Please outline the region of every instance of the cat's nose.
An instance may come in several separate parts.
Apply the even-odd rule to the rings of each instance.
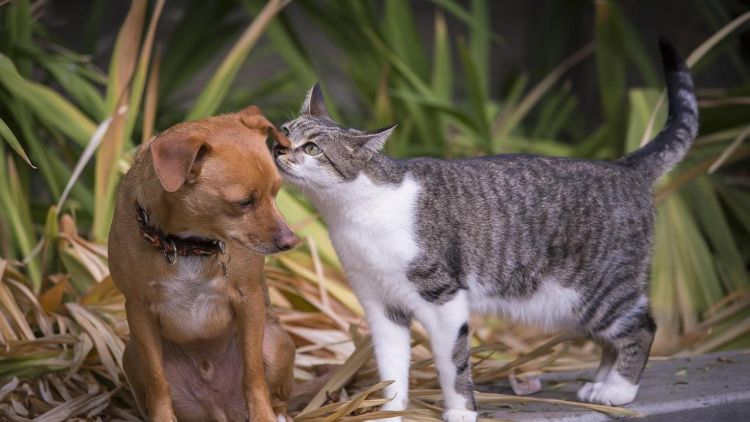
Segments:
[[[273,153],[274,158],[278,158],[280,155],[284,155],[288,152],[287,148],[284,147],[279,144],[275,144],[272,151]]]

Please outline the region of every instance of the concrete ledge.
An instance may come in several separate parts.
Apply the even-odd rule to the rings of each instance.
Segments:
[[[736,421],[750,421],[750,351],[731,351],[699,356],[650,361],[644,372],[636,401],[625,407],[644,415],[636,420],[649,422]],[[609,416],[601,413],[564,406],[541,404],[528,404],[523,406],[503,407],[492,409],[481,409],[481,417],[521,421],[563,421],[594,422],[612,420]],[[544,375],[542,391],[532,396],[576,401],[575,393],[584,383],[593,377],[595,369],[584,371]],[[478,391],[513,394],[508,382],[491,385],[477,385]]]

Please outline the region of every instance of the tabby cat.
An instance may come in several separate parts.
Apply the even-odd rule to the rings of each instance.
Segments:
[[[401,410],[407,407],[410,357],[410,322],[416,318],[428,332],[444,398],[446,421],[474,421],[477,416],[471,377],[468,321],[470,312],[499,313],[522,322],[554,329],[576,330],[602,345],[603,357],[593,382],[586,383],[577,394],[582,401],[620,406],[634,400],[656,328],[649,311],[648,284],[654,226],[653,183],[684,157],[698,131],[698,116],[692,81],[685,64],[672,46],[663,40],[660,44],[665,71],[670,115],[662,132],[645,147],[612,162],[515,154],[453,160],[426,158],[395,160],[379,152],[395,127],[368,132],[341,126],[329,116],[319,86],[312,87],[298,117],[281,126],[293,147],[274,149],[275,160],[285,180],[308,196],[323,217],[351,285],[364,308],[371,330],[381,379],[396,381],[385,390],[392,399],[383,410]]]

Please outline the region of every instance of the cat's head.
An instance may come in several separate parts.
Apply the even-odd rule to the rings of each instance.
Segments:
[[[396,125],[372,131],[365,131],[344,127],[335,122],[328,113],[320,87],[317,83],[308,93],[297,118],[283,124],[281,129],[292,145],[287,148],[280,145],[274,146],[273,152],[277,166],[285,180],[295,186],[304,189],[318,189],[334,187],[338,184],[354,180],[365,168],[369,160],[381,150],[385,142],[394,130]]]

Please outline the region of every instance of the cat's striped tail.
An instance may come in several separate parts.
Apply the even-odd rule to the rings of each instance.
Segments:
[[[662,38],[659,42],[665,74],[668,102],[668,118],[663,129],[656,137],[643,147],[623,157],[618,161],[635,169],[653,181],[671,169],[685,156],[698,132],[698,113],[693,82],[686,64],[672,45]]]

